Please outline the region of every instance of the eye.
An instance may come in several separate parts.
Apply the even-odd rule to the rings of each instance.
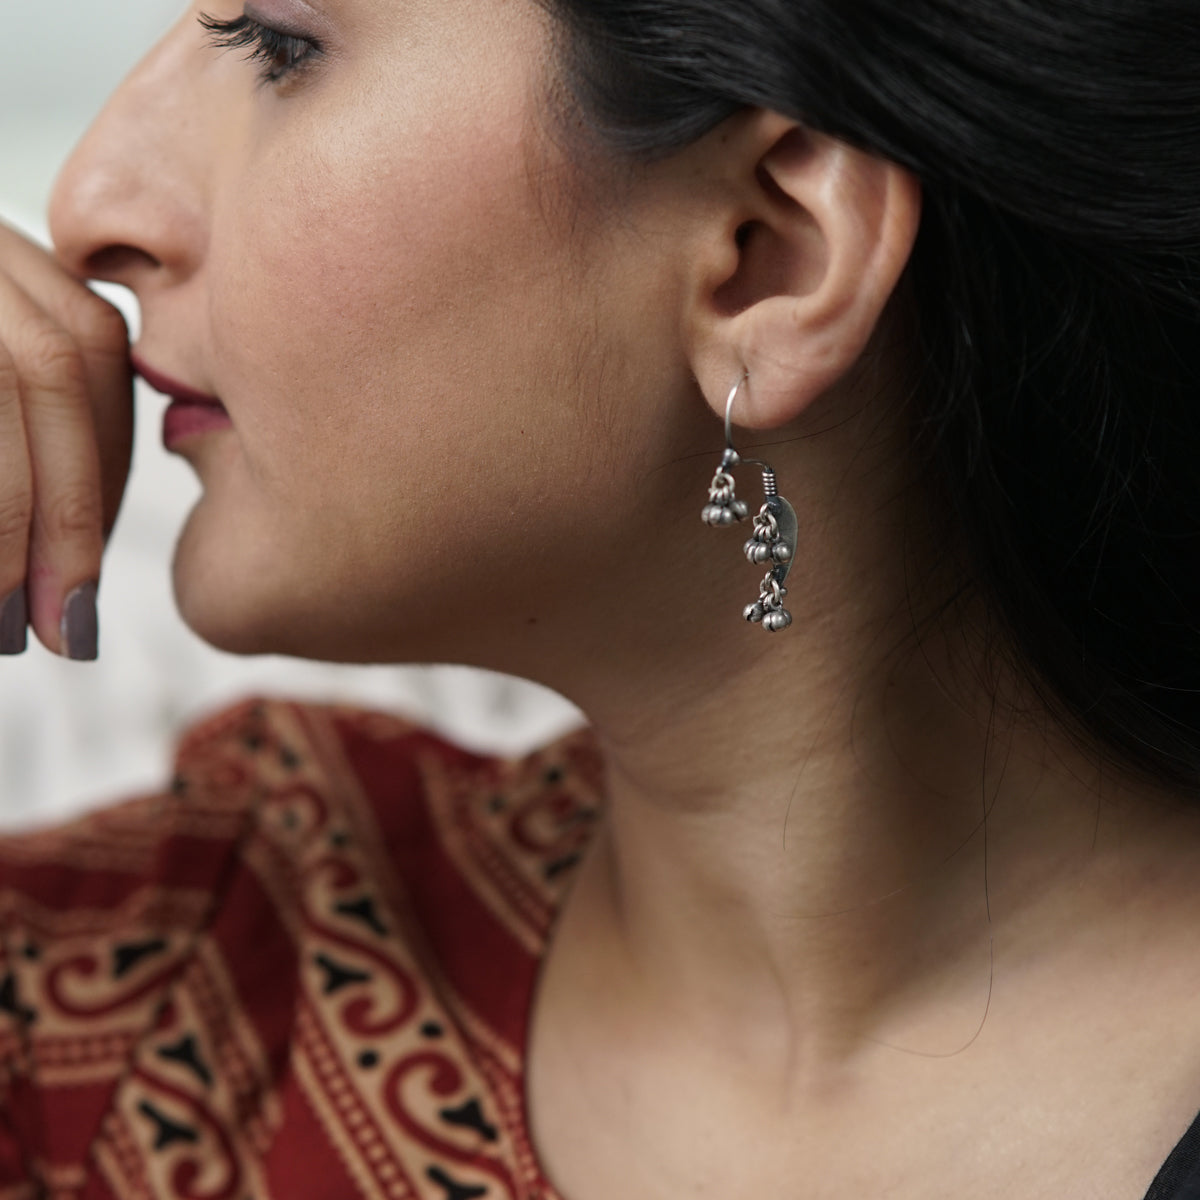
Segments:
[[[221,49],[243,49],[248,51],[247,60],[260,64],[259,77],[264,84],[280,82],[321,53],[321,46],[317,41],[268,27],[245,15],[235,19],[224,20],[201,14],[198,21],[206,31],[209,43]]]

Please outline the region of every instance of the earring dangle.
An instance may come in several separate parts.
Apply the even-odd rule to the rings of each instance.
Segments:
[[[759,600],[745,607],[743,614],[747,621],[760,624],[770,632],[782,631],[792,623],[792,617],[782,603],[788,592],[784,584],[791,567],[797,542],[798,520],[790,503],[778,494],[775,472],[767,463],[756,459],[743,459],[732,444],[732,409],[737,396],[749,375],[744,373],[730,393],[727,404],[725,432],[727,446],[709,490],[709,502],[701,514],[703,522],[714,527],[728,526],[745,519],[749,512],[747,505],[735,496],[735,482],[729,471],[743,463],[760,466],[763,470],[764,504],[754,519],[754,534],[744,545],[745,556],[753,564],[772,564],[760,586]]]

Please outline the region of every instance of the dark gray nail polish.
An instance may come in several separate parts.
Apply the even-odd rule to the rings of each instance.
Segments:
[[[77,661],[94,661],[98,656],[97,584],[92,581],[78,587],[70,593],[64,604],[61,625],[61,633],[64,652],[69,659]]]
[[[0,655],[15,655],[23,653],[27,647],[27,606],[23,585],[7,596],[0,604]]]

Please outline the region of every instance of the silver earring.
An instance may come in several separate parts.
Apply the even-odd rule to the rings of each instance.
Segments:
[[[745,607],[743,614],[747,621],[758,623],[771,632],[783,630],[792,623],[792,617],[782,603],[788,592],[784,584],[790,570],[796,548],[798,525],[796,514],[789,502],[778,494],[776,477],[772,468],[762,460],[742,458],[733,446],[731,417],[735,399],[749,375],[744,373],[730,393],[727,404],[725,431],[727,447],[709,490],[709,502],[701,513],[704,523],[714,527],[724,527],[746,519],[749,511],[747,505],[734,495],[735,482],[729,471],[742,463],[762,466],[765,501],[754,521],[754,534],[744,545],[745,556],[753,564],[773,564],[760,586],[759,600]]]

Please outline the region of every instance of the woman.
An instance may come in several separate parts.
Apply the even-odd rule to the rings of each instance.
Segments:
[[[163,433],[204,484],[173,563],[176,596],[189,625],[218,647],[347,661],[460,661],[539,679],[581,705],[592,728],[518,764],[477,759],[399,721],[281,705],[247,706],[189,735],[174,790],[62,831],[5,842],[6,1182],[73,1195],[555,1197],[1182,1197],[1199,1195],[1200,918],[1200,641],[1197,580],[1198,16],[1182,1],[825,3],[817,0],[416,0],[215,0],[189,12],[118,92],[62,175],[50,214],[58,261],[5,234],[0,282],[0,589],[6,651],[32,630],[49,648],[83,659],[96,653],[95,585],[128,462],[130,360],[123,328],[78,281],[105,278],[133,288],[144,311],[135,369],[174,399]],[[728,453],[723,422],[738,453],[770,464],[783,502],[759,500],[759,466]]]

